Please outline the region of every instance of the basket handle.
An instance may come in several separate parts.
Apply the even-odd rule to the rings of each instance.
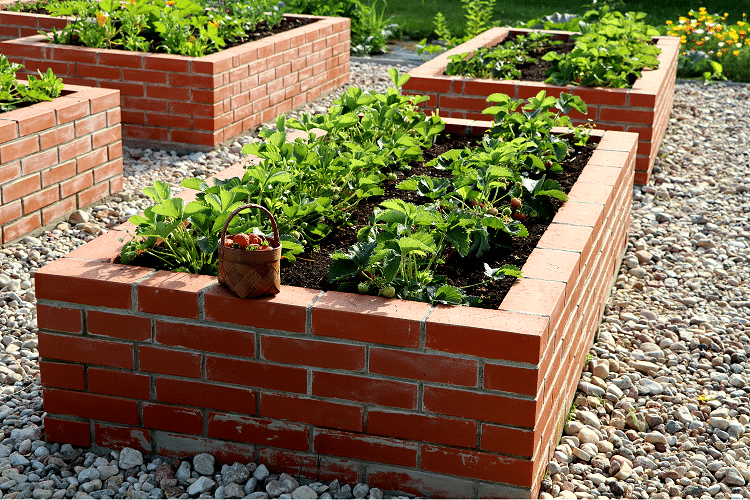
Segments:
[[[233,211],[224,224],[219,242],[220,246],[224,246],[225,239],[228,226],[232,218],[234,218],[240,211],[250,208],[257,208],[266,214],[270,220],[273,230],[273,238],[271,241],[272,247],[277,248],[280,244],[280,238],[276,220],[272,214],[263,206],[255,204],[246,204]]]

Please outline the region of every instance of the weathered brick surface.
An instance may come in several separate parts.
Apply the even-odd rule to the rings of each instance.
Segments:
[[[0,214],[0,242],[4,243],[21,236],[74,210],[91,204],[121,189],[121,184],[111,182],[122,177],[123,163],[121,146],[121,139],[120,124],[108,119],[108,114],[119,112],[119,91],[75,86],[66,84],[61,97],[17,110],[0,114],[0,194],[2,198],[2,210]],[[0,10],[0,21],[4,12]]]
[[[11,61],[24,64],[26,73],[35,73],[38,68],[52,67],[56,75],[71,83],[118,90],[122,93],[122,132],[124,140],[134,144],[185,149],[208,150],[281,114],[318,97],[349,81],[349,18],[289,15],[288,17],[313,18],[316,22],[262,39],[202,57],[135,53],[127,51],[55,45],[46,43],[44,35],[23,34],[26,38],[0,36],[0,49]],[[21,21],[0,9],[0,26],[5,15],[8,22],[35,21],[43,24],[50,16],[27,14]],[[101,133],[94,141],[101,140]]]
[[[656,44],[662,50],[659,56],[660,66],[655,70],[644,70],[631,89],[618,89],[571,86],[564,87],[538,82],[466,78],[458,76],[448,76],[444,74],[450,56],[474,51],[480,47],[493,46],[503,41],[510,34],[523,33],[531,30],[494,28],[479,36],[443,54],[411,71],[411,79],[402,87],[408,93],[429,95],[430,100],[421,105],[428,110],[439,109],[441,116],[479,120],[491,120],[491,116],[480,113],[487,107],[486,97],[493,93],[503,93],[517,99],[528,99],[542,90],[556,97],[565,92],[581,97],[587,105],[587,114],[583,115],[574,111],[570,114],[574,124],[584,124],[590,118],[599,129],[634,132],[639,134],[639,143],[634,176],[636,184],[646,184],[650,175],[668,122],[673,100],[679,49],[679,38],[665,36],[655,37]],[[573,32],[554,32],[559,37],[567,39]]]
[[[45,398],[50,397],[48,438],[64,442],[68,431],[75,442],[127,443],[170,457],[206,451],[222,454],[223,460],[268,460],[284,471],[308,471],[323,463],[321,477],[337,473],[378,486],[424,495],[472,497],[484,495],[537,496],[545,465],[556,442],[626,242],[636,151],[636,135],[622,132],[594,132],[600,140],[597,152],[570,194],[568,205],[584,205],[579,214],[562,209],[523,268],[524,278],[513,287],[498,311],[452,306],[439,306],[290,287],[271,299],[233,300],[213,279],[111,264],[104,257],[116,255],[122,245],[116,237],[102,237],[35,273],[40,310],[40,350]],[[529,288],[550,297],[547,301],[530,301],[524,291]],[[79,424],[82,420],[92,422],[90,436]],[[101,329],[106,322],[118,322],[123,328]],[[481,129],[481,125],[464,120],[465,127]],[[550,269],[550,258],[561,265]]]

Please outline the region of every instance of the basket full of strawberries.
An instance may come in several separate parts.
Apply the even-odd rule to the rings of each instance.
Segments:
[[[234,211],[227,219],[224,225],[219,243],[218,276],[218,281],[226,286],[241,298],[249,298],[280,293],[280,261],[282,249],[276,221],[272,214],[264,207],[254,204],[246,204]],[[230,235],[226,234],[230,222],[239,212],[250,208],[260,209],[270,220],[273,230],[273,236],[251,233]]]

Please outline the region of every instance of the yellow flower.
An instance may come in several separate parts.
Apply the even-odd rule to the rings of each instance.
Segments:
[[[219,22],[214,20],[210,21],[209,20],[209,24],[214,27],[217,28],[218,28],[219,24]]]
[[[175,5],[175,1],[171,0],[167,0],[165,3],[166,6],[170,7]]]
[[[741,27],[745,25],[746,23],[742,21],[738,21],[737,24],[737,25]]]
[[[195,43],[196,39],[194,36],[190,36],[187,41],[192,44]]]
[[[735,56],[739,56],[740,52],[739,50],[735,50],[734,52],[733,50],[733,55]]]
[[[105,13],[99,12],[101,13],[97,13],[96,18],[96,19],[98,26],[102,27],[106,24],[108,19],[108,15]]]
[[[729,14],[725,12],[724,15],[726,17],[728,17]]]
[[[667,25],[671,25],[674,23],[670,20],[667,20],[666,23]]]

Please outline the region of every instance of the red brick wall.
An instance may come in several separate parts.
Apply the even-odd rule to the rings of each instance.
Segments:
[[[39,340],[46,412],[45,431],[49,440],[110,447],[129,445],[168,456],[211,452],[230,462],[236,457],[263,460],[286,472],[316,474],[319,465],[322,477],[344,476],[350,481],[365,480],[381,488],[442,497],[535,496],[572,397],[626,243],[636,149],[635,134],[608,132],[561,210],[524,267],[523,274],[497,310],[444,306],[284,286],[278,296],[247,300],[239,299],[211,278],[108,263],[120,248],[124,230],[113,231],[36,272]],[[237,174],[234,166],[225,175]]]
[[[4,10],[8,5],[16,3],[16,0],[0,0],[0,41],[38,35],[40,31],[51,31],[53,27],[59,30],[67,24],[66,18],[54,18],[50,16],[30,13],[13,12]]]
[[[575,125],[585,123],[590,119],[601,129],[639,133],[635,178],[637,184],[646,184],[651,171],[668,122],[673,100],[679,48],[679,39],[675,37],[656,37],[657,45],[661,50],[659,57],[660,65],[657,70],[645,70],[631,89],[614,89],[573,86],[563,87],[543,83],[509,80],[477,79],[444,75],[449,56],[473,51],[480,47],[497,45],[510,34],[527,32],[531,30],[511,30],[504,28],[494,28],[420,66],[409,73],[412,78],[403,86],[407,93],[427,95],[431,99],[423,105],[427,110],[439,109],[441,116],[482,120],[492,120],[491,115],[483,115],[482,111],[488,106],[486,99],[491,93],[503,93],[517,99],[529,99],[542,90],[557,97],[562,92],[580,96],[588,106],[587,114],[583,115],[574,111],[570,115]],[[572,32],[555,32],[559,38],[566,39]]]
[[[44,35],[16,40],[3,40],[0,49],[11,61],[24,64],[30,74],[51,67],[56,74],[70,83],[121,90],[123,135],[126,142],[186,149],[210,149],[281,114],[331,91],[349,80],[349,18],[289,16],[320,19],[315,23],[200,58],[162,54],[151,54],[46,44]]]
[[[119,91],[66,85],[62,96],[49,102],[44,102],[17,110],[0,114],[0,193],[2,200],[0,207],[0,223],[2,242],[7,242],[82,207],[121,190],[123,165],[119,101]]]

